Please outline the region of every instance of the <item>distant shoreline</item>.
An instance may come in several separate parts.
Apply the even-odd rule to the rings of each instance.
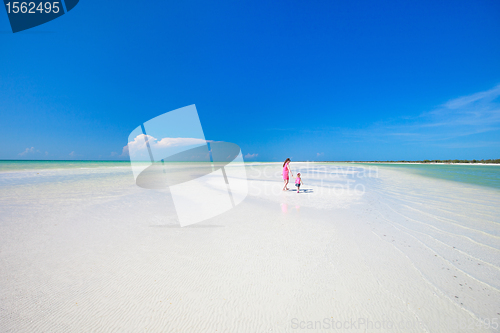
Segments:
[[[431,161],[293,161],[296,162],[328,163],[346,163],[369,164],[413,164],[436,165],[500,165],[500,159],[493,160],[472,160],[446,161],[435,160]],[[0,162],[72,162],[76,163],[81,162],[93,162],[98,163],[115,162],[126,162],[131,163],[127,160],[18,160],[0,159]],[[280,163],[280,161],[270,161],[266,162],[260,161],[245,161],[248,163]],[[143,162],[149,162],[148,160]]]
[[[373,164],[414,164],[433,165],[500,165],[500,163],[454,163],[434,162],[429,162],[431,163],[423,162],[368,162],[351,161],[345,163],[359,163],[368,164],[366,163]]]
[[[6,162],[4,161],[15,162],[131,162],[128,160],[46,160],[40,159],[36,160],[20,159],[0,159],[0,162]],[[148,162],[150,161],[146,161],[144,162]]]
[[[345,161],[351,163],[362,163],[385,164],[425,164],[448,165],[500,165],[500,159],[493,160],[435,160],[429,161],[431,160],[417,161]]]

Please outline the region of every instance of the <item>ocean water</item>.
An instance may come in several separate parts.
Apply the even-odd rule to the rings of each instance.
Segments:
[[[0,160],[0,172],[25,171],[43,170],[52,169],[90,168],[105,167],[119,167],[130,166],[130,161],[76,161],[64,161],[56,160],[52,161],[48,160]]]
[[[403,171],[412,173],[427,177],[447,180],[489,187],[491,188],[500,189],[500,165],[460,165],[426,164],[396,164],[374,163],[368,163],[364,164],[360,163],[356,163],[356,165],[364,165],[375,166],[383,168],[391,168],[395,170]]]
[[[427,177],[447,180],[489,187],[490,188],[500,189],[500,165],[453,165],[431,164],[397,164],[375,163],[334,163],[341,165],[366,166],[374,166],[382,168],[389,168],[394,170],[407,172]],[[38,161],[16,160],[0,160],[0,172],[34,171],[39,170],[68,169],[78,169],[111,167],[130,167],[130,161]]]

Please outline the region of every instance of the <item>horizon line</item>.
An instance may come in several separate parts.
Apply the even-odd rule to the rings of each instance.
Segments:
[[[382,162],[387,163],[409,163],[413,162],[432,163],[446,162],[455,163],[460,163],[463,161],[471,162],[475,161],[476,163],[482,161],[500,161],[500,157],[496,159],[447,159],[439,160],[441,159],[423,160],[319,160],[298,160],[293,162],[334,162],[357,163],[369,162],[370,163]],[[51,159],[47,160],[41,159],[32,160],[24,159],[0,159],[0,161],[23,162],[52,162],[50,161],[59,162],[132,162],[129,160],[96,160],[92,159],[86,160],[67,160]],[[267,162],[271,163],[276,162],[281,162],[281,160],[277,161],[249,161],[252,162]],[[137,161],[140,162],[147,162],[152,163],[148,159],[143,161]]]

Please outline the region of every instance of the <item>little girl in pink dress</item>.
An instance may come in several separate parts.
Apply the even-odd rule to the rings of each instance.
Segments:
[[[297,176],[295,181],[295,185],[297,188],[297,193],[299,193],[300,186],[301,184],[303,185],[302,181],[301,180],[301,174],[299,173],[297,173]]]

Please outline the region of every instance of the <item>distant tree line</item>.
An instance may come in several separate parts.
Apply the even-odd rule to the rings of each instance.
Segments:
[[[408,161],[404,160],[394,161],[367,161],[370,162],[374,162],[395,163],[449,163],[447,164],[456,163],[468,163],[475,164],[473,163],[492,164],[500,164],[500,159],[489,159],[483,160],[485,159],[477,160],[476,159],[470,160],[460,160],[456,159],[452,160],[429,160],[425,159],[427,160],[415,161]]]

